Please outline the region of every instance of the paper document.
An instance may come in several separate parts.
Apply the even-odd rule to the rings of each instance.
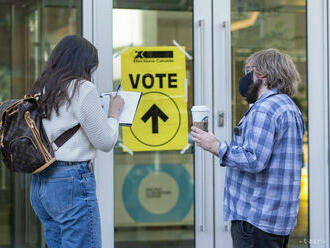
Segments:
[[[136,112],[141,98],[142,93],[140,92],[120,91],[118,91],[118,95],[122,97],[125,103],[123,110],[119,117],[119,123],[120,125],[131,126],[133,123]],[[114,96],[116,95],[116,92],[108,92],[110,93],[105,93],[101,94],[101,98],[102,106],[107,114],[108,114],[109,108],[110,94]]]

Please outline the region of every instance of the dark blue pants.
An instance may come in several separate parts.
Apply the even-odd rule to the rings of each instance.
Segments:
[[[278,235],[267,233],[254,226],[248,222],[239,220],[231,221],[231,233],[233,241],[233,247],[236,248],[288,248],[289,235],[281,236],[283,235]]]

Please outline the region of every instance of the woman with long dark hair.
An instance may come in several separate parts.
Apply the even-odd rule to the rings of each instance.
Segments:
[[[79,130],[62,146],[55,153],[56,162],[32,178],[30,194],[31,204],[44,227],[46,241],[49,248],[63,247],[68,248],[101,248],[101,241],[100,218],[96,194],[96,186],[92,163],[97,149],[107,152],[113,148],[118,138],[118,117],[122,110],[124,102],[120,95],[110,99],[108,116],[103,111],[95,85],[91,81],[92,74],[98,67],[98,55],[97,50],[92,44],[82,37],[71,35],[62,39],[54,49],[40,77],[33,86],[31,93],[42,93],[39,104],[39,111],[44,115],[43,124],[48,137],[51,142],[68,130],[80,124]]]

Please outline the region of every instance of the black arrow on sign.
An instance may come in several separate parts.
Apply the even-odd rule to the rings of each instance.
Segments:
[[[159,117],[165,122],[167,121],[169,117],[155,104],[153,104],[149,110],[144,114],[142,118],[141,118],[143,122],[147,122],[149,118],[152,118],[152,133],[158,133],[158,117]]]

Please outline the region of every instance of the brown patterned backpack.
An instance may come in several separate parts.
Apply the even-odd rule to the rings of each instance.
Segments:
[[[39,113],[38,108],[38,102],[40,95],[34,95],[36,96],[26,95],[23,99],[15,100],[10,100],[6,101],[0,105],[0,150],[1,158],[6,166],[6,167],[15,172],[28,173],[39,173],[53,163],[55,160],[54,152],[60,147],[76,133],[80,127],[80,124],[65,132],[52,143],[49,140],[42,124],[42,114]]]

